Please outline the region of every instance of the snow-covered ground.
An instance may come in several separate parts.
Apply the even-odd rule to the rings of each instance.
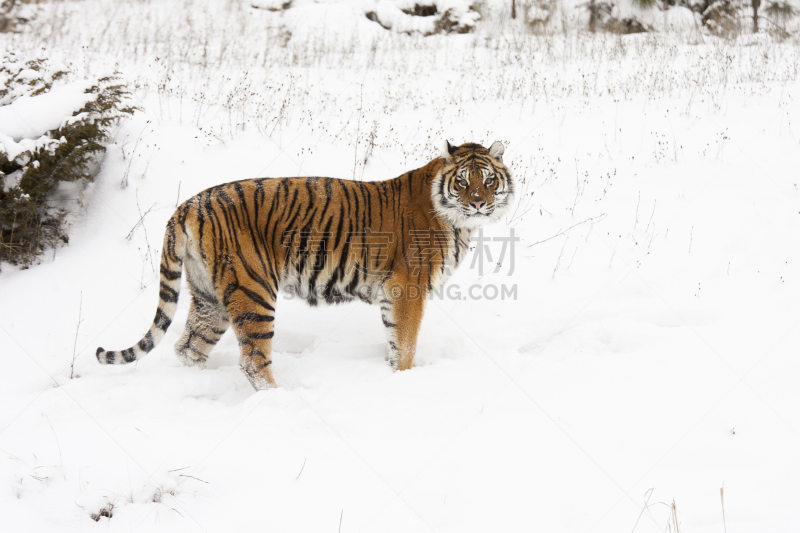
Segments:
[[[41,53],[89,77],[117,63],[143,110],[116,131],[99,175],[75,208],[76,190],[63,188],[61,201],[74,207],[69,242],[26,271],[3,264],[0,283],[0,519],[2,531],[425,531],[437,533],[473,531],[673,531],[698,532],[791,532],[800,528],[800,246],[800,48],[759,35],[728,43],[705,35],[528,35],[518,27],[479,26],[476,34],[426,37],[392,33],[333,4],[307,4],[278,13],[235,2],[118,2],[93,0],[46,5],[24,34],[1,36],[0,46],[22,53]],[[101,367],[94,358],[95,347],[124,348],[137,341],[152,321],[158,296],[157,267],[163,228],[177,203],[213,184],[257,176],[325,175],[370,180],[394,177],[436,156],[444,141],[503,142],[520,191],[518,209],[484,235],[522,239],[498,269],[466,265],[449,282],[449,296],[428,303],[414,370],[393,374],[384,360],[385,338],[377,309],[360,304],[314,309],[292,300],[279,300],[274,347],[278,389],[255,393],[238,367],[236,339],[226,333],[204,370],[182,367],[172,351],[189,307],[186,291],[165,341],[134,366]],[[493,286],[514,290],[517,298],[489,299]],[[89,518],[112,503],[112,517]],[[501,243],[491,241],[492,262],[498,260]]]

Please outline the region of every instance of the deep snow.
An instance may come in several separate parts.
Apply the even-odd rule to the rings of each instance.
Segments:
[[[532,36],[515,32],[443,37],[385,36],[361,20],[329,20],[328,33],[305,32],[297,14],[269,13],[233,3],[207,4],[87,2],[57,5],[59,30],[37,26],[21,36],[3,36],[3,46],[34,50],[40,35],[51,35],[46,53],[89,75],[117,61],[144,110],[116,131],[99,175],[72,218],[70,242],[27,271],[4,265],[0,277],[0,480],[0,522],[7,531],[338,531],[488,531],[664,531],[674,499],[680,529],[687,532],[796,531],[800,521],[799,299],[800,163],[798,47],[761,37],[729,43],[706,37],[704,43],[669,37]],[[163,227],[177,203],[213,184],[257,176],[325,175],[383,180],[423,164],[438,153],[445,137],[454,142],[503,140],[519,186],[520,207],[506,222],[486,229],[486,236],[519,235],[513,263],[481,272],[464,265],[448,283],[464,296],[471,285],[516,287],[517,300],[445,298],[428,303],[414,370],[393,374],[384,360],[385,340],[378,310],[358,303],[314,310],[297,301],[279,300],[274,347],[277,390],[255,393],[237,367],[236,340],[226,333],[204,370],[182,367],[172,352],[189,306],[184,289],[176,320],[159,348],[135,365],[103,368],[93,358],[96,347],[125,348],[138,339],[152,320],[157,299],[157,266]],[[88,5],[103,34],[90,31],[75,14]],[[69,378],[80,306],[74,380]],[[75,190],[63,188],[61,201],[74,206]],[[89,519],[112,502],[112,518]]]

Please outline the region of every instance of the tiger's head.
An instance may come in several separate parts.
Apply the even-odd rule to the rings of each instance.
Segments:
[[[503,144],[496,140],[488,150],[479,144],[469,143],[454,147],[447,140],[444,155],[444,164],[432,183],[432,197],[437,213],[456,227],[474,228],[500,219],[506,212],[513,201],[514,187],[510,171],[502,162]]]

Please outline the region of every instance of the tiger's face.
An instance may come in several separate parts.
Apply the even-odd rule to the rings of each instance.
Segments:
[[[479,144],[468,143],[455,147],[447,141],[445,149],[445,163],[433,183],[432,191],[433,201],[437,212],[456,227],[474,228],[500,219],[510,206],[513,200],[514,187],[510,171],[502,162],[503,144],[497,140],[488,150]]]

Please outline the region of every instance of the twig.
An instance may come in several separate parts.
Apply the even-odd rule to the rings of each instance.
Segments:
[[[583,188],[581,187],[580,178],[577,159],[575,159],[576,171],[576,192],[573,204],[571,211],[574,217],[574,212],[578,202],[582,196],[583,192],[585,188],[585,183]]]
[[[359,140],[360,130],[360,123],[362,114],[363,104],[363,88],[364,84],[362,79],[361,88],[360,103],[358,120],[357,125],[356,140],[354,152],[354,157],[353,180],[355,180],[355,176],[357,164],[357,153]]]
[[[179,473],[179,477],[184,477],[191,478],[204,483],[209,484],[211,483],[206,481],[205,481],[190,475],[180,474]]]
[[[126,240],[131,240],[134,232],[139,226],[143,224],[143,218],[156,206],[155,202],[143,215],[139,209],[140,218],[130,231],[126,236]],[[138,205],[138,199],[137,201],[137,207]]]
[[[569,236],[567,236],[563,244],[559,255],[553,272],[551,277],[555,277],[556,272],[561,262],[562,256],[563,256],[563,252],[567,242],[568,242]]]
[[[651,216],[646,227],[645,231],[646,233],[649,228],[649,226],[652,221],[656,207],[656,204],[657,200],[658,199],[654,200],[654,205],[652,213],[651,211]]]
[[[645,504],[641,510],[632,530],[632,533],[634,532],[639,521],[644,512],[649,506],[649,500],[652,495],[654,488],[649,488],[645,493]]]
[[[340,519],[338,533],[341,533],[341,529],[343,514],[343,508],[340,514]]]
[[[653,223],[654,230],[653,231],[651,234],[650,240],[647,245],[648,250],[649,250],[657,233],[656,232],[656,225],[657,224]]]
[[[176,204],[176,208],[178,207],[180,196],[180,191],[181,181],[179,181],[178,191],[177,193]]]
[[[575,256],[577,252],[578,247],[576,245],[576,247],[571,258],[570,262],[566,268],[569,270],[571,266]]]
[[[525,215],[535,207],[535,204],[529,199],[528,206],[526,203],[526,208],[521,214],[510,219],[508,223],[511,224],[516,220],[521,220],[524,215]],[[517,204],[517,209],[521,204],[521,199]],[[540,215],[543,208],[540,205]],[[530,193],[532,194],[528,197],[531,198],[534,193]],[[543,211],[547,211],[546,209]],[[516,209],[515,212],[516,214]]]
[[[189,468],[189,466],[185,466],[187,467],[183,467],[176,469],[167,471],[169,472],[173,472],[183,470],[187,468]]]
[[[587,219],[581,222],[575,224],[563,230],[561,230],[556,234],[548,238],[534,243],[527,247],[532,247],[539,244],[546,242],[562,235],[574,228],[585,223],[594,221],[596,219],[602,219],[607,214],[603,213],[603,214],[593,217]]]
[[[80,294],[79,308],[79,312],[78,321],[76,327],[76,332],[73,349],[72,359],[71,366],[70,379],[73,379],[74,375],[74,364],[76,356],[76,349],[80,323],[82,322],[81,318],[82,304],[82,290]]]
[[[121,188],[126,188],[128,185],[128,178],[135,154],[144,132],[148,127],[149,121],[142,130],[139,135],[134,146],[129,162],[124,173],[123,178],[121,182]],[[122,148],[123,160],[125,159],[124,145]]]
[[[63,469],[63,465],[62,456],[60,445],[57,435],[49,419],[46,418],[46,419],[51,430],[53,432],[54,436],[57,446],[59,454],[59,468]]]
[[[367,164],[373,152],[375,145],[375,141],[377,129],[377,121],[373,121],[373,126],[370,132],[368,140],[368,145],[366,151],[364,155],[363,162],[362,171],[360,175],[360,181],[363,181],[363,176],[365,172]]]
[[[138,188],[136,191],[136,201],[137,209],[140,215],[140,219],[138,224],[140,223],[143,230],[146,246],[147,244],[146,256],[150,262],[152,271],[155,272],[153,257],[146,230],[146,228],[143,223],[143,218],[155,205],[151,206],[146,213],[142,214],[140,206],[138,200]],[[141,284],[142,290],[144,287],[143,279],[145,267],[145,262],[143,262],[142,271],[142,279]]]
[[[529,204],[530,202],[530,196],[533,196],[533,192],[528,194],[529,183],[535,180],[536,173],[538,166],[531,156],[531,163],[534,168],[533,173],[533,177],[530,179],[527,178],[527,169],[523,170],[523,177],[517,181],[519,187],[521,184],[521,189],[519,192],[519,198],[513,211],[508,220],[509,224],[517,218],[516,214],[520,207],[524,198],[529,198]]]
[[[296,478],[296,480],[299,479],[299,478],[303,471],[307,460],[307,459],[308,458],[304,459],[304,462],[299,473],[298,474]]]
[[[675,533],[680,533],[677,517],[676,503],[675,502],[674,497],[671,506],[672,514],[672,518],[675,529],[674,528]]]
[[[618,238],[617,244],[616,242],[612,251],[612,255],[609,264],[609,268],[612,266],[613,260],[615,256],[616,247],[617,247],[621,239],[621,234]]]
[[[669,121],[670,126],[673,136],[673,148],[674,160],[677,164],[677,149],[678,145],[676,136],[674,130],[673,123],[672,125],[671,117],[669,113],[669,109],[667,109],[666,114]]]
[[[720,489],[720,493],[722,512],[723,519],[724,533],[727,533],[726,520],[725,520],[724,499],[724,483],[723,485]]]

